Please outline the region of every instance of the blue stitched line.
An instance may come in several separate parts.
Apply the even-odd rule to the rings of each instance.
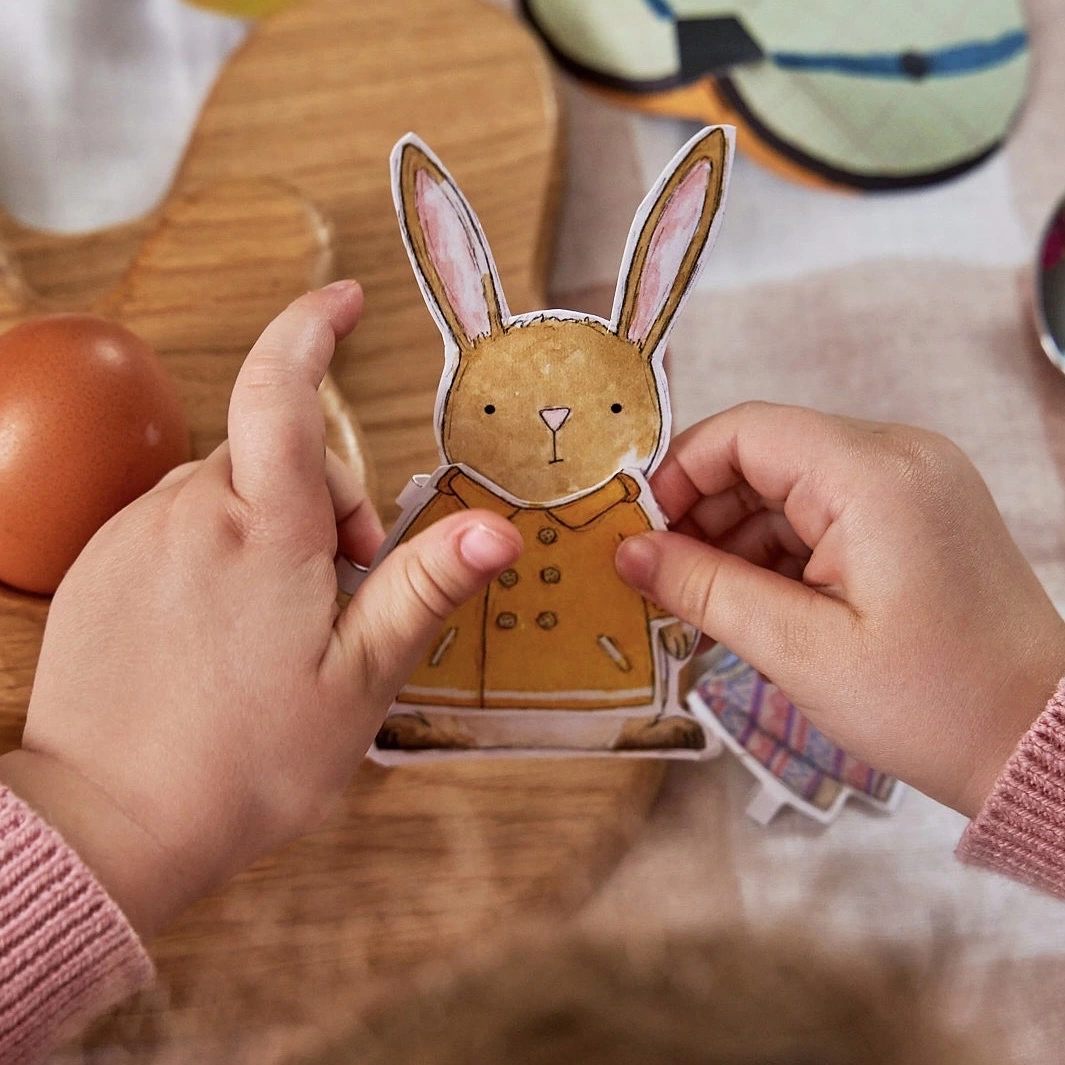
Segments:
[[[1010,32],[995,40],[971,43],[914,54],[925,66],[923,73],[918,75],[906,69],[904,54],[879,54],[857,55],[831,54],[773,53],[770,57],[775,64],[783,69],[811,72],[831,72],[885,78],[913,79],[925,76],[954,76],[973,72],[1002,64],[1026,49],[1028,41],[1027,33],[1022,30]]]
[[[660,18],[667,19],[672,19],[674,14],[667,0],[645,0],[653,13]]]
[[[915,80],[930,76],[954,76],[973,72],[1003,64],[1027,48],[1028,36],[1024,30],[1014,30],[994,40],[974,42],[911,54],[924,67],[920,74],[915,74],[913,68],[907,69],[903,53],[886,53],[861,55],[778,52],[767,57],[782,69],[806,72],[830,72],[884,78]],[[668,0],[645,0],[646,5],[657,18],[671,20],[676,18]]]

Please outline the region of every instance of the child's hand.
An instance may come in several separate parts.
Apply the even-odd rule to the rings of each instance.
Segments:
[[[627,539],[617,553],[618,572],[632,585],[675,615],[697,625],[768,676],[829,736],[856,755],[971,816],[977,812],[1014,747],[1044,707],[1065,669],[1065,625],[1010,536],[981,477],[961,451],[942,437],[920,430],[837,418],[798,408],[749,403],[706,420],[679,437],[651,483],[675,531]]]
[[[358,285],[345,281],[299,299],[270,325],[245,362],[232,394],[228,441],[203,462],[183,466],[109,522],[88,545],[54,596],[21,750],[0,758],[0,778],[54,824],[89,864],[142,934],[151,934],[191,900],[316,823],[345,787],[396,693],[446,616],[519,556],[521,537],[505,519],[475,511],[441,521],[389,556],[340,613],[333,560],[338,550],[367,563],[383,539],[378,518],[349,473],[325,448],[325,426],[316,391],[333,353],[335,340],[352,330],[363,303]]]

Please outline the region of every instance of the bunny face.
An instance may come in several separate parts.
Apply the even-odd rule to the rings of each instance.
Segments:
[[[669,407],[662,361],[667,334],[712,243],[732,155],[731,130],[721,127],[705,130],[684,148],[643,203],[633,224],[618,283],[611,322],[562,310],[515,317],[509,314],[492,257],[476,216],[438,160],[411,134],[393,152],[393,189],[406,245],[424,296],[445,340],[446,361],[437,402],[436,427],[444,461],[466,465],[520,501],[534,505],[554,504],[593,490],[622,470],[653,471],[669,437]]]
[[[466,464],[519,499],[532,503],[547,503],[579,494],[600,485],[622,469],[647,469],[657,451],[662,431],[662,403],[653,369],[639,351],[598,322],[581,319],[542,318],[511,327],[460,360],[444,408],[442,443],[447,462]]]

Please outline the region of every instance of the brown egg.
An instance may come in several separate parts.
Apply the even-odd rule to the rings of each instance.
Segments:
[[[51,594],[88,540],[113,514],[154,485],[167,471],[189,458],[189,431],[176,389],[156,353],[140,338],[117,323],[92,315],[62,314],[28,320],[0,336],[0,581],[25,591]]]

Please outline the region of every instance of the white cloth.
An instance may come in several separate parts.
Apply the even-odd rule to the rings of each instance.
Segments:
[[[0,203],[9,214],[31,226],[67,232],[88,231],[138,217],[157,204],[168,185],[207,92],[222,62],[245,35],[245,25],[174,0],[22,0],[0,5]]]

